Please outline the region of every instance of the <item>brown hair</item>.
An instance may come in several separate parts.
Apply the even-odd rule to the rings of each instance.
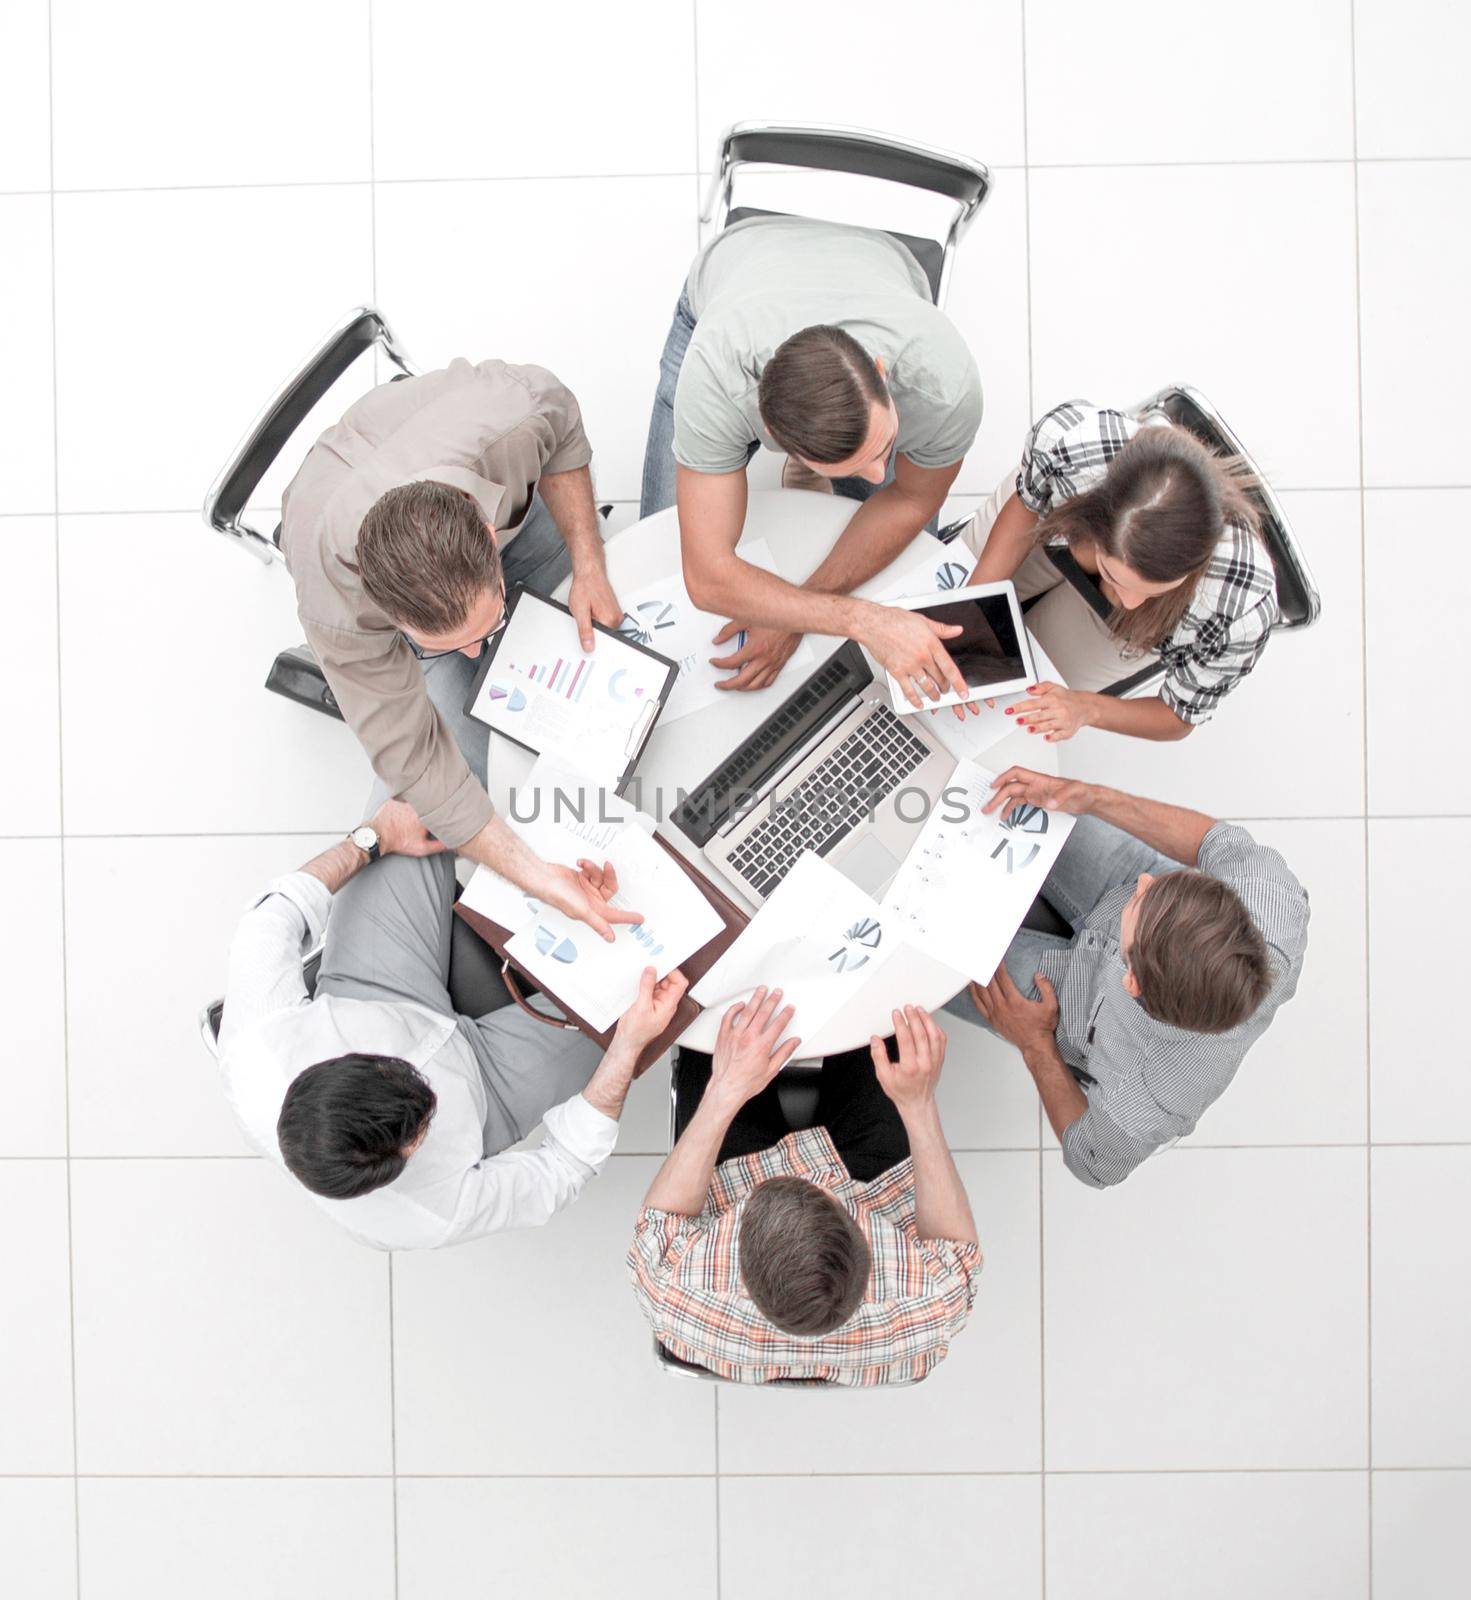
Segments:
[[[1142,427],[1111,462],[1103,479],[1092,489],[1059,503],[1035,529],[1039,541],[1063,539],[1073,553],[1084,547],[1120,561],[1149,583],[1179,582],[1177,587],[1130,610],[1116,605],[1107,623],[1112,635],[1138,652],[1153,650],[1169,638],[1187,611],[1198,582],[1228,523],[1239,524],[1258,536],[1260,515],[1250,493],[1256,480],[1242,458],[1219,455],[1181,427]]]
[[[1223,882],[1197,870],[1180,870],[1158,878],[1143,895],[1128,960],[1145,1010],[1159,1021],[1194,1032],[1213,1034],[1227,1032],[1252,1016],[1266,997],[1274,981],[1266,944],[1237,894]]]
[[[837,326],[815,325],[792,335],[779,346],[760,374],[758,396],[759,414],[777,445],[807,461],[828,464],[844,461],[858,453],[868,436],[872,403],[887,403],[888,390],[874,360],[850,334]]]
[[[801,1177],[776,1177],[757,1184],[745,1204],[739,1230],[739,1270],[747,1292],[766,1318],[785,1333],[813,1336],[829,1333],[847,1323],[861,1302],[869,1277],[871,1260],[868,1242],[852,1217],[823,1190]]]
[[[358,536],[356,569],[368,598],[398,625],[429,636],[451,633],[463,626],[472,606],[485,590],[503,588],[501,562],[493,535],[477,502],[461,489],[428,480],[395,487],[378,498],[363,519]]]

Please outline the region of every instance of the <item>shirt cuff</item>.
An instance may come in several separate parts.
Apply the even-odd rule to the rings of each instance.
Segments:
[[[448,848],[458,850],[476,835],[496,814],[495,807],[484,787],[472,773],[467,773],[465,778],[446,799],[433,806],[424,806],[412,785],[401,797],[417,811],[425,827]]]
[[[303,917],[306,927],[305,939],[308,947],[316,946],[323,937],[331,909],[332,895],[324,883],[312,874],[299,870],[271,881],[248,909],[254,910],[273,895],[280,895],[296,907]]]
[[[549,1110],[543,1119],[547,1134],[576,1158],[594,1170],[599,1170],[613,1152],[618,1138],[618,1122],[597,1109],[580,1093]]]
[[[576,470],[590,464],[593,453],[591,444],[581,426],[562,441],[541,468],[541,475],[554,474]]]

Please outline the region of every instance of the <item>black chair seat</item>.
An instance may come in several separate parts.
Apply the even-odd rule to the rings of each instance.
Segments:
[[[882,230],[908,249],[923,270],[929,285],[932,301],[938,298],[944,255],[943,245],[937,241],[888,230]],[[725,227],[752,217],[773,216],[786,216],[792,214],[745,206],[732,208],[727,216]]]

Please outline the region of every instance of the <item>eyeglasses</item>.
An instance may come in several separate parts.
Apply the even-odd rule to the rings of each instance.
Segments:
[[[426,650],[407,634],[403,632],[402,637],[415,657],[421,661],[427,661],[439,659],[460,653],[469,646],[450,649]],[[509,614],[503,609],[502,617],[492,629],[478,641],[478,647],[472,659],[478,659],[487,644],[504,630],[509,620]]]

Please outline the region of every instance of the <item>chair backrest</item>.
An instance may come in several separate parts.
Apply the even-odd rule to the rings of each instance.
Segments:
[[[263,560],[280,559],[275,539],[249,526],[244,519],[245,506],[261,479],[314,406],[357,358],[377,345],[405,375],[416,372],[379,311],[367,306],[354,309],[322,340],[269,401],[212,484],[203,506],[204,521],[214,530],[232,537]]]
[[[1241,442],[1211,402],[1200,391],[1187,385],[1170,385],[1129,410],[1137,418],[1153,413],[1163,415],[1216,451],[1241,458],[1251,469],[1260,488],[1252,493],[1261,517],[1261,531],[1275,568],[1280,619],[1276,626],[1289,629],[1310,626],[1321,613],[1321,599],[1311,571],[1296,541],[1280,501]]]
[[[955,249],[990,190],[990,173],[986,166],[970,157],[898,139],[870,130],[818,124],[741,122],[730,126],[722,136],[715,169],[701,220],[704,224],[723,212],[722,226],[750,215],[766,214],[749,207],[732,210],[732,193],[736,171],[743,165],[758,164],[832,171],[902,184],[931,192],[955,202],[956,208],[944,243],[895,234],[914,253],[927,274],[935,304],[944,304]]]
[[[200,1013],[199,1022],[201,1036],[206,1047],[212,1056],[218,1059],[218,1043],[224,1008],[224,998],[222,997],[206,1005]],[[306,957],[303,963],[303,980],[308,996],[314,995],[322,958],[322,948],[319,946]]]

